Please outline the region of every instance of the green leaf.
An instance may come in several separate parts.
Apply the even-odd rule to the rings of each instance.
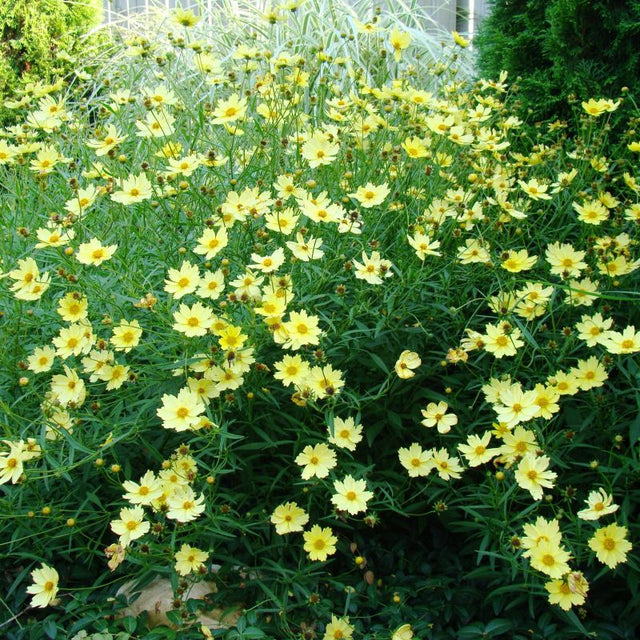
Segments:
[[[370,357],[377,366],[387,375],[389,374],[389,369],[382,359],[376,354],[370,351],[369,355]]]
[[[485,633],[491,637],[495,636],[500,635],[513,628],[513,624],[510,620],[502,618],[497,618],[488,623],[485,627]]]
[[[137,625],[135,617],[130,616],[125,616],[122,620],[122,624],[127,632],[132,633],[135,631]]]
[[[57,637],[58,628],[53,618],[47,618],[43,623],[43,630],[47,637],[53,640]]]
[[[482,638],[484,635],[484,626],[481,622],[477,622],[463,627],[458,630],[457,635],[457,640],[472,640],[476,638]]]
[[[251,639],[264,638],[266,634],[262,630],[256,627],[247,627],[244,631],[242,635],[243,638]]]

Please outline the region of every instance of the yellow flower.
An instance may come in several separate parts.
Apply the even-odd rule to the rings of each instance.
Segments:
[[[334,481],[334,490],[336,493],[332,496],[331,501],[339,510],[346,511],[350,514],[354,515],[367,509],[367,502],[375,495],[371,492],[366,490],[366,480],[355,480],[351,475],[347,475],[343,481]]]
[[[178,100],[174,92],[165,85],[161,84],[151,89],[143,87],[142,92],[145,99],[150,102],[152,108],[158,109],[163,107],[166,105],[174,105],[178,104]]]
[[[113,328],[113,332],[110,341],[116,351],[122,351],[128,354],[133,348],[138,345],[143,332],[137,320],[128,321],[123,319],[117,326]]]
[[[378,251],[373,251],[371,256],[367,256],[363,250],[362,255],[362,264],[355,259],[352,261],[355,268],[354,274],[356,278],[364,280],[370,284],[383,284],[383,277],[389,277],[393,274],[390,270],[391,264],[388,260],[382,259]]]
[[[267,256],[261,256],[256,253],[252,253],[251,256],[252,263],[248,265],[248,268],[255,269],[264,273],[272,273],[278,270],[285,260],[284,250],[280,247]]]
[[[448,433],[454,425],[458,424],[458,419],[456,415],[451,413],[447,415],[448,405],[445,401],[441,401],[436,404],[432,402],[427,405],[426,409],[421,410],[423,418],[421,424],[426,427],[432,427],[436,426],[439,433],[442,434]]]
[[[195,254],[203,255],[205,260],[210,260],[228,245],[228,235],[225,227],[222,227],[216,231],[208,228],[204,230],[202,235],[197,240],[198,244],[193,250]]]
[[[613,325],[613,320],[610,318],[604,319],[601,313],[597,313],[592,316],[586,315],[582,316],[580,322],[576,323],[575,327],[578,332],[578,338],[586,342],[587,346],[592,347],[598,344],[602,344],[606,346],[606,342],[612,333],[610,330]]]
[[[82,264],[95,266],[99,266],[104,262],[110,259],[113,255],[118,247],[118,245],[113,245],[103,246],[101,242],[98,239],[94,238],[86,243],[81,244],[78,248],[76,255],[76,259]]]
[[[600,200],[590,200],[583,203],[584,204],[573,203],[573,208],[578,214],[578,219],[585,224],[598,225],[602,222],[607,220],[609,216],[609,211]]]
[[[31,577],[34,582],[34,584],[27,587],[26,591],[33,596],[31,603],[32,607],[38,607],[43,608],[55,603],[58,588],[59,576],[55,569],[43,563],[40,568],[31,572]]]
[[[389,37],[389,41],[394,51],[394,57],[396,61],[400,61],[402,53],[402,51],[408,48],[412,39],[410,33],[401,31],[395,28],[391,30]]]
[[[409,350],[405,350],[400,355],[394,366],[394,369],[399,378],[406,379],[412,378],[415,374],[414,370],[418,368],[422,363],[420,356],[415,352]]]
[[[478,239],[466,239],[464,247],[459,247],[457,251],[457,257],[461,264],[483,263],[486,264],[491,262],[488,243]]]
[[[10,145],[4,140],[0,140],[0,165],[7,164],[13,164],[13,159],[18,153],[17,147]]]
[[[301,153],[303,158],[308,161],[310,168],[315,168],[319,166],[331,164],[335,160],[340,148],[336,142],[330,140],[328,136],[320,131],[313,134],[302,146]]]
[[[69,292],[59,299],[57,311],[64,321],[69,322],[77,322],[86,318],[88,314],[88,302],[86,297],[75,292]]]
[[[296,241],[287,241],[286,244],[293,254],[295,258],[304,262],[320,259],[324,256],[324,251],[320,248],[322,244],[322,238],[309,236],[303,236],[299,231],[296,235]]]
[[[594,534],[588,543],[589,548],[595,552],[598,560],[609,567],[613,569],[620,563],[626,562],[627,556],[627,552],[632,549],[632,544],[625,538],[628,532],[627,528],[614,523],[608,526],[599,528]]]
[[[112,365],[108,364],[103,366],[99,374],[99,379],[107,383],[105,388],[107,391],[118,389],[122,386],[127,379],[130,370],[129,366],[118,364]]]
[[[183,431],[191,429],[196,425],[199,420],[199,416],[205,411],[205,407],[198,395],[187,388],[182,388],[176,396],[164,394],[162,398],[162,406],[157,411],[157,415],[162,419],[164,428],[173,429],[177,431]]]
[[[39,242],[35,244],[35,248],[56,247],[62,246],[72,240],[75,236],[75,231],[72,229],[64,229],[62,226],[54,225],[48,228],[41,228],[36,231],[36,235],[39,241]]]
[[[336,550],[335,545],[337,540],[330,527],[322,528],[318,525],[314,525],[311,530],[303,534],[304,540],[304,549],[308,554],[311,560],[325,561],[327,557],[334,554]]]
[[[167,500],[168,510],[166,514],[167,518],[174,519],[181,523],[189,522],[195,519],[204,512],[206,506],[204,500],[204,495],[196,496],[192,488],[188,486],[184,486],[177,489]]]
[[[18,260],[18,268],[8,272],[7,276],[15,281],[10,287],[17,299],[31,301],[39,299],[48,288],[50,283],[50,274],[40,274],[37,264],[33,258],[29,257],[24,259]]]
[[[42,176],[47,175],[52,172],[55,166],[60,162],[68,161],[53,146],[44,146],[36,153],[36,159],[32,160],[29,167],[35,172]]]
[[[559,394],[554,388],[546,386],[542,384],[536,384],[533,390],[533,393],[535,397],[534,404],[538,409],[533,418],[537,418],[540,417],[549,421],[560,409],[558,402],[559,398]]]
[[[196,547],[193,547],[187,544],[182,544],[181,549],[175,553],[175,568],[178,573],[183,576],[196,572],[203,568],[209,554],[206,552]]]
[[[204,336],[209,329],[213,320],[213,314],[211,310],[200,303],[196,301],[190,308],[185,304],[181,304],[179,310],[175,311],[173,315],[175,321],[172,328],[188,337]]]
[[[297,355],[285,355],[281,361],[275,363],[275,369],[274,378],[280,380],[285,387],[290,385],[301,386],[305,384],[310,372],[310,367],[308,363],[302,360],[301,356]]]
[[[403,624],[395,630],[392,636],[391,640],[413,640],[414,636],[412,628],[410,624]]]
[[[635,331],[635,326],[631,325],[624,328],[622,332],[612,331],[607,332],[606,336],[601,343],[602,343],[610,354],[630,354],[640,351],[640,332]]]
[[[28,368],[35,373],[40,373],[49,371],[52,367],[56,355],[56,351],[52,346],[36,347],[32,354],[27,358]]]
[[[296,199],[300,210],[306,217],[315,222],[322,222],[327,223],[339,221],[348,214],[341,205],[331,203],[326,191],[322,191],[319,195],[315,196],[308,194]]]
[[[548,200],[552,198],[548,193],[547,195],[548,185],[540,183],[537,179],[533,178],[526,182],[519,180],[518,183],[524,192],[533,200]]]
[[[169,113],[160,108],[146,112],[145,120],[139,120],[135,122],[138,131],[137,136],[144,138],[158,138],[171,135],[174,131],[174,126],[175,118]]]
[[[371,208],[382,203],[389,194],[390,190],[386,183],[379,185],[375,185],[369,182],[365,185],[357,188],[356,192],[347,195],[358,200],[363,208]]]
[[[299,312],[293,311],[289,314],[289,319],[283,326],[286,332],[287,339],[282,347],[293,350],[297,350],[305,345],[318,345],[321,331],[318,325],[318,317],[313,315],[309,315],[303,310]]]
[[[288,502],[277,506],[270,518],[271,523],[275,525],[277,535],[284,535],[289,533],[302,531],[305,524],[307,524],[309,518],[306,512],[294,502]]]
[[[285,201],[292,197],[301,197],[305,194],[304,189],[295,186],[295,179],[293,175],[289,174],[281,174],[276,179],[272,187],[276,189],[278,197]]]
[[[188,28],[196,25],[200,19],[200,16],[196,16],[191,9],[187,10],[178,7],[174,9],[171,15],[171,20],[176,24]]]
[[[620,106],[620,100],[614,102],[608,99],[597,99],[592,98],[587,101],[582,103],[583,108],[587,114],[593,117],[598,117],[606,112],[613,112]]]
[[[515,473],[515,479],[518,485],[522,488],[529,491],[534,500],[541,500],[543,495],[543,488],[552,488],[557,477],[557,473],[547,470],[551,460],[545,456],[536,456],[532,454],[527,454],[520,462]]]
[[[486,333],[483,337],[484,345],[484,349],[498,358],[515,356],[519,348],[524,346],[524,342],[520,339],[522,334],[518,328],[511,328],[507,334],[503,325],[496,325],[486,324],[485,329]]]
[[[184,261],[178,270],[170,268],[168,271],[168,278],[164,279],[165,285],[164,290],[173,295],[174,299],[179,299],[185,295],[195,292],[200,283],[200,275],[197,265],[193,265],[187,261]]]
[[[149,199],[152,195],[152,186],[145,174],[142,173],[136,176],[130,176],[122,182],[120,190],[116,191],[111,195],[111,199],[116,202],[126,205],[137,203]]]
[[[351,417],[344,419],[335,416],[333,426],[333,430],[329,429],[329,442],[339,447],[352,451],[356,450],[356,446],[362,439],[362,432],[363,428],[361,424],[355,424],[355,420]]]
[[[407,448],[400,448],[398,451],[399,460],[402,466],[407,470],[410,477],[418,477],[427,476],[433,469],[435,465],[433,459],[433,450],[423,450],[421,446],[417,443],[413,443]]]
[[[466,444],[459,444],[457,447],[458,451],[465,457],[470,467],[476,467],[488,462],[500,452],[498,448],[488,448],[489,443],[492,435],[491,431],[486,431],[481,437],[474,434],[470,434],[467,439]]]
[[[59,335],[51,340],[56,348],[56,354],[64,360],[72,355],[77,356],[81,354],[85,354],[89,352],[94,341],[94,337],[91,329],[91,325],[86,320],[60,329]]]
[[[133,505],[149,505],[163,494],[162,486],[162,482],[153,472],[149,470],[141,477],[139,483],[131,481],[124,481],[123,486],[126,492],[122,497]]]
[[[126,135],[122,135],[118,129],[111,123],[107,128],[102,139],[90,139],[85,144],[90,148],[94,149],[98,157],[107,155],[108,152],[124,141],[127,137]]]
[[[119,519],[111,522],[110,526],[112,531],[119,536],[119,543],[124,548],[128,547],[132,541],[141,537],[150,530],[150,523],[144,520],[144,512],[141,506],[136,506],[132,508],[124,508],[120,510]]]
[[[201,162],[199,157],[195,154],[191,154],[182,158],[170,158],[168,161],[168,166],[167,171],[171,174],[179,174],[186,177],[191,176],[196,169],[200,166]]]
[[[241,274],[232,281],[229,284],[234,287],[236,296],[243,300],[256,301],[261,298],[261,291],[260,287],[264,280],[264,276],[258,276],[248,269],[247,269],[244,274]]]
[[[409,243],[415,251],[419,259],[424,260],[427,255],[439,256],[443,254],[438,250],[440,247],[440,241],[431,239],[430,237],[420,232],[415,232],[413,236],[407,234],[407,239]]]
[[[354,628],[348,623],[348,618],[338,618],[332,614],[331,622],[327,626],[322,640],[352,640]]]
[[[86,397],[86,390],[84,381],[80,379],[76,371],[64,365],[64,374],[54,375],[51,380],[51,392],[60,404],[64,407],[70,404],[78,406],[82,405]]]
[[[296,464],[303,467],[301,475],[302,479],[307,480],[313,477],[324,478],[328,476],[330,470],[336,466],[337,462],[335,453],[327,444],[321,443],[314,446],[308,445],[302,451],[295,459]]]
[[[402,147],[410,158],[419,158],[428,157],[429,152],[423,140],[417,137],[409,137],[402,143]]]
[[[243,118],[246,113],[248,102],[246,97],[241,97],[237,94],[232,94],[229,98],[221,100],[218,102],[213,112],[213,117],[212,124],[227,124]]]
[[[24,471],[23,462],[28,459],[24,452],[23,440],[17,443],[6,440],[2,441],[9,446],[9,451],[0,453],[0,485],[10,482],[13,484],[19,483]]]
[[[103,350],[92,350],[88,356],[82,359],[82,364],[84,369],[84,373],[90,374],[89,382],[94,382],[101,379],[102,368],[113,363],[114,359],[113,353],[111,351]]]
[[[596,356],[592,356],[586,360],[579,360],[577,366],[571,368],[570,373],[574,375],[577,383],[582,391],[586,391],[603,385],[608,376],[603,364],[599,362]]]
[[[580,387],[575,372],[566,372],[558,371],[547,379],[549,386],[557,392],[560,396],[565,395],[575,395],[580,389]]]
[[[587,114],[593,117],[598,117],[603,114],[606,110],[605,106],[602,101],[592,98],[587,101],[583,101],[581,104],[582,107]]]
[[[524,536],[520,538],[521,545],[524,550],[523,557],[530,557],[532,549],[534,549],[543,542],[547,542],[555,547],[559,547],[562,539],[558,521],[554,519],[548,520],[541,516],[539,516],[534,523],[528,523],[524,525],[523,530]]]
[[[577,512],[577,516],[583,520],[597,520],[606,515],[613,513],[619,509],[619,505],[613,503],[613,496],[606,493],[604,487],[597,490],[591,491],[588,497],[585,501],[588,507]]]
[[[521,426],[517,426],[513,431],[506,431],[502,436],[503,443],[499,451],[505,462],[511,463],[528,454],[535,454],[538,444],[534,433]],[[534,414],[535,408],[525,400],[522,404],[523,408],[520,413],[526,412],[526,418],[529,419]],[[508,425],[506,422],[500,421],[501,424],[511,429],[513,425]]]
[[[593,281],[588,278],[584,278],[579,281],[575,280],[571,280],[567,283],[569,288],[566,292],[566,297],[565,301],[573,306],[592,306],[595,300],[599,298],[598,287],[598,281]]]
[[[248,337],[246,334],[242,333],[242,328],[230,325],[228,325],[222,330],[218,332],[220,347],[225,350],[232,349],[240,349],[244,344]]]
[[[546,582],[545,587],[549,594],[548,599],[550,604],[558,604],[563,610],[568,611],[575,605],[580,605],[584,604],[589,587],[588,583],[581,572],[571,572],[562,578]]]
[[[469,41],[462,37],[458,32],[454,30],[451,34],[456,44],[460,46],[461,48],[465,48],[469,46]]]
[[[313,367],[310,372],[308,380],[309,389],[315,394],[316,399],[322,399],[328,396],[331,397],[338,393],[344,385],[343,373],[339,370],[334,370],[331,365],[327,365]]]
[[[552,578],[557,579],[569,573],[570,569],[568,562],[571,558],[570,554],[566,550],[560,546],[551,542],[542,540],[536,547],[531,549],[530,557],[531,565],[534,569],[538,570]]]
[[[434,467],[441,479],[447,481],[451,479],[459,479],[463,470],[457,457],[452,457],[444,447],[433,451],[432,456]]]
[[[512,273],[516,273],[531,269],[535,264],[537,260],[537,256],[530,256],[525,248],[519,251],[515,251],[511,250],[507,252],[507,255],[504,259],[501,265],[504,269]]]
[[[221,268],[213,272],[205,272],[201,279],[198,287],[196,293],[199,297],[214,300],[218,298],[222,293],[225,287],[224,274]]]

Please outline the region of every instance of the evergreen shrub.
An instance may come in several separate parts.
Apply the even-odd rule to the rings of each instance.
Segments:
[[[490,14],[483,23],[479,33],[474,41],[479,53],[479,73],[495,78],[503,70],[507,70],[512,81],[518,78],[519,92],[523,112],[531,122],[554,118],[568,118],[571,112],[571,103],[605,96],[618,97],[625,87],[636,97],[640,86],[640,49],[637,45],[640,38],[640,4],[635,0],[492,0]],[[619,117],[627,112],[622,110]]]
[[[12,110],[6,107],[26,89],[30,83],[48,82],[72,72],[76,65],[76,57],[80,54],[85,55],[87,47],[97,42],[96,37],[81,37],[102,22],[102,0],[10,0],[0,5],[0,124],[6,124],[12,120]]]

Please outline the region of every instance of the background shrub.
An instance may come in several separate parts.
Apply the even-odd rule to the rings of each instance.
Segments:
[[[571,111],[570,100],[574,95],[579,101],[606,95],[617,96],[625,85],[636,96],[640,87],[640,51],[636,45],[640,36],[640,4],[632,0],[599,1],[589,2],[582,0],[493,0],[490,15],[484,21],[474,44],[479,48],[479,72],[495,78],[502,70],[508,70],[512,81],[519,77],[520,97],[524,114],[529,114],[532,121],[554,118],[567,118]]]
[[[90,38],[82,37],[91,29],[99,25],[102,20],[102,0],[12,0],[0,5],[0,99],[3,103],[30,82],[48,82],[59,76],[64,76],[75,69],[75,56],[82,52],[86,56],[88,46],[97,42],[95,37]],[[3,104],[0,108],[0,124],[5,124],[12,119],[12,112]]]
[[[360,23],[339,0],[311,0],[282,14],[198,16],[174,11],[168,31],[150,22],[94,75],[94,88],[73,83],[22,109],[24,126],[9,129],[0,152],[0,430],[0,582],[3,595],[0,634],[12,640],[64,637],[106,640],[122,630],[139,640],[195,640],[204,636],[193,615],[198,608],[243,606],[235,628],[214,630],[215,637],[332,639],[332,619],[348,617],[356,640],[422,640],[636,638],[638,626],[638,475],[638,325],[640,185],[635,170],[640,144],[635,129],[618,136],[608,124],[617,102],[598,115],[584,114],[577,138],[551,126],[540,144],[516,154],[511,146],[521,133],[506,83],[470,80],[456,68],[467,49],[450,38],[434,61],[417,37],[398,53],[391,41],[397,14],[372,13],[371,23]],[[550,602],[547,574],[526,557],[530,525],[556,522],[572,563],[562,579],[572,601],[563,609]],[[325,395],[307,375],[287,387],[275,375],[285,362],[279,325],[302,310],[316,317],[322,336],[290,351],[334,381]],[[122,591],[132,581],[143,590],[158,577],[171,584],[169,626],[148,630],[148,618],[127,612]],[[340,419],[363,425],[357,447],[336,446],[337,466],[322,477],[301,475],[305,448],[325,444]],[[162,479],[163,496],[144,508],[146,532],[129,541],[120,538],[122,511],[135,500],[129,486],[148,474]],[[207,397],[204,421],[184,431],[168,425],[163,410],[171,396],[194,384]],[[520,452],[550,463],[554,480],[537,496],[522,484]],[[168,502],[182,477],[206,507],[194,521],[178,522]],[[367,510],[346,511],[335,502],[336,483],[348,475],[367,486]],[[220,273],[225,289],[175,292],[176,271],[187,263],[205,278]],[[59,571],[58,599],[42,610],[30,597],[41,564]],[[187,335],[177,316],[198,299],[218,317],[204,335]],[[589,542],[611,524],[625,535],[618,561],[604,564]],[[308,515],[308,531],[278,532],[272,516],[292,501]],[[73,301],[85,300],[87,352],[69,353]],[[338,541],[325,560],[310,555],[305,536],[316,524],[332,531]],[[596,488],[615,503],[600,524],[579,515]],[[413,476],[399,452],[415,444],[437,466]],[[308,142],[319,134],[336,142],[330,161],[313,167]],[[61,398],[59,379],[72,368],[82,378],[87,397]],[[208,559],[185,576],[176,564],[184,545],[195,545]],[[199,251],[206,230],[227,228],[228,243],[208,257]],[[515,420],[505,414],[522,389],[541,411]],[[286,258],[250,295],[246,277],[283,252]],[[465,441],[490,435],[490,458],[472,465]],[[458,418],[448,429],[420,419],[438,402]],[[85,249],[95,238],[115,251],[103,264],[87,264]],[[290,245],[320,237],[324,255],[306,261]],[[397,372],[398,357],[410,351],[422,358],[413,378]],[[558,242],[583,265],[551,262],[550,249]],[[274,294],[291,308],[266,322],[263,315]],[[128,351],[116,335],[125,326],[143,331]],[[380,280],[366,282],[359,261],[380,261],[377,269]],[[206,580],[218,586],[203,604],[190,594]],[[34,277],[19,274],[28,257],[41,269]],[[52,344],[55,356],[46,367],[36,354]],[[242,345],[233,347],[225,330],[242,329]],[[367,190],[387,195],[366,208]],[[602,342],[584,336],[590,319]],[[617,149],[609,160],[593,152],[606,147]],[[247,100],[236,112],[228,106],[241,95]],[[135,176],[150,188],[125,186]],[[273,225],[293,214],[288,229]],[[515,347],[495,356],[499,344]]]

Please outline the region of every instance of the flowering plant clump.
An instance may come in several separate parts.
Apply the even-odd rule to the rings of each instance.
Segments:
[[[609,139],[606,118],[620,100],[598,98],[580,112],[581,136],[568,139],[560,122],[541,130],[535,145],[522,138],[507,77],[471,81],[457,64],[469,43],[457,33],[447,38],[439,58],[425,65],[417,29],[376,11],[368,23],[352,19],[340,45],[312,46],[293,37],[313,8],[296,1],[228,26],[223,41],[215,41],[193,11],[175,11],[169,34],[128,39],[125,62],[112,61],[87,95],[51,85],[40,102],[23,106],[24,125],[4,130],[0,141],[2,368],[0,373],[2,542],[13,637],[26,637],[25,630],[128,633],[133,637],[324,638],[579,637],[613,628],[624,638],[639,620],[631,603],[637,596],[637,459],[640,428],[637,418],[640,183],[636,128],[620,139]],[[126,595],[161,577],[171,583],[162,632],[148,632],[152,614],[132,615]],[[59,105],[54,121],[37,116],[51,99]],[[28,606],[30,624],[17,623]]]

